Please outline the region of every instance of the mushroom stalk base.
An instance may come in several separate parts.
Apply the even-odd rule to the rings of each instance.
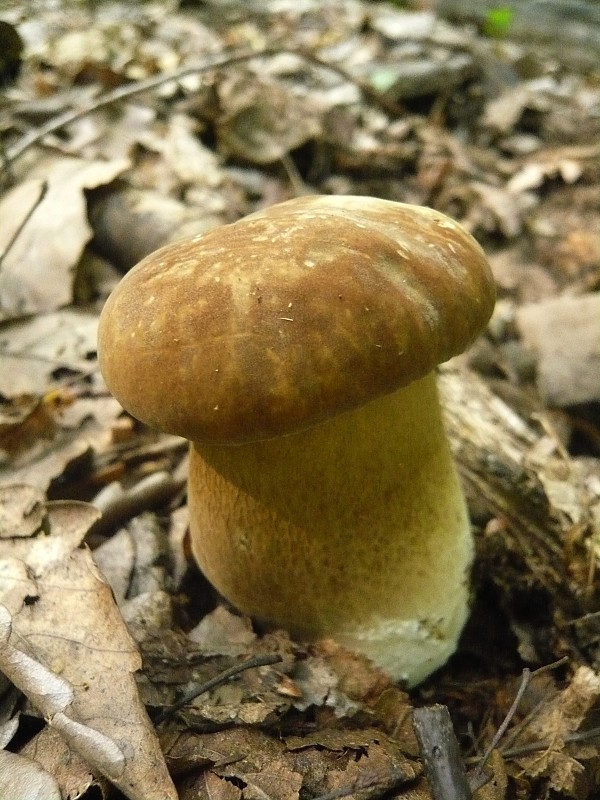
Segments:
[[[192,444],[190,461],[189,500],[193,554],[211,583],[241,611],[289,630],[297,638],[313,640],[327,636],[368,656],[394,677],[414,686],[446,661],[454,650],[468,612],[468,577],[473,548],[466,508],[444,430],[434,374],[306,431],[270,440],[236,446]]]

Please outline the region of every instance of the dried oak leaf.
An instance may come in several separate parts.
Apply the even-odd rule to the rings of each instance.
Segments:
[[[362,800],[367,800],[372,797],[379,797],[395,790],[416,778],[418,773],[414,765],[388,743],[374,740],[369,743],[363,752],[359,754],[356,760],[350,760],[343,769],[329,771],[326,782],[328,791],[333,792],[343,790]]]
[[[531,743],[546,743],[545,749],[518,759],[519,766],[533,779],[543,779],[549,791],[555,791],[569,797],[579,797],[578,786],[586,781],[586,761],[597,758],[597,748],[588,743],[568,744],[568,737],[579,730],[600,696],[600,676],[588,667],[579,667],[568,686],[542,705],[515,744],[516,747]]]
[[[34,760],[46,770],[58,783],[64,798],[78,798],[84,795],[92,786],[96,790],[99,800],[108,797],[112,791],[109,783],[101,774],[95,774],[90,765],[81,755],[71,748],[62,735],[49,726],[43,729],[21,749],[19,754]]]
[[[380,796],[410,783],[420,792],[421,768],[417,760],[407,757],[402,744],[395,741],[378,730],[366,728],[358,730],[324,729],[305,736],[286,737],[285,743],[288,751],[295,756],[296,769],[301,769],[305,777],[305,787],[317,794],[340,792],[365,800],[372,796]],[[428,797],[425,788],[423,797]]]
[[[300,789],[302,785],[302,776],[297,772],[291,769],[283,758],[277,758],[255,773],[251,771],[233,775],[244,782],[243,797],[247,800],[298,800]]]
[[[206,798],[209,800],[241,800],[242,796],[242,790],[231,781],[225,778],[223,778],[210,771],[204,772],[195,787],[193,797],[196,798]],[[182,800],[187,796],[182,793]]]
[[[133,673],[141,667],[141,659],[121,617],[109,587],[94,563],[91,554],[79,545],[98,515],[97,509],[87,504],[61,501],[45,503],[46,515],[39,530],[28,539],[18,538],[4,540],[0,568],[0,668],[42,713],[52,728],[60,733],[69,746],[133,800],[172,800],[176,795],[152,726],[139,699]],[[31,496],[16,486],[14,491],[23,495],[24,507],[31,504]]]
[[[212,800],[216,797],[226,800],[237,800],[243,796],[240,790],[246,786],[245,778],[246,772],[254,776],[282,758],[285,748],[282,742],[258,730],[242,727],[234,727],[213,733],[199,734],[186,730],[176,736],[166,749],[168,763],[175,774],[184,772],[189,774],[189,778],[179,784],[180,800]],[[239,793],[234,794],[227,785],[236,787]]]

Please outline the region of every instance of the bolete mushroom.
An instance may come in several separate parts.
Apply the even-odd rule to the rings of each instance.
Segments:
[[[127,411],[149,425],[191,440],[188,500],[193,554],[202,570],[224,597],[246,614],[280,625],[303,639],[330,637],[363,653],[408,685],[417,683],[446,661],[454,650],[468,612],[468,578],[473,549],[467,511],[443,427],[434,368],[469,345],[487,322],[494,304],[494,284],[484,253],[474,239],[453,220],[434,210],[369,197],[315,196],[290,200],[198,237],[168,245],[147,257],[124,277],[103,308],[99,332],[100,366],[108,386]]]

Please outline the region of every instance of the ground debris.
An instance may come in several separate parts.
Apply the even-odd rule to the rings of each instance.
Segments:
[[[0,751],[0,795],[112,798],[115,784],[129,797],[173,797],[220,800],[430,799],[412,723],[413,706],[447,705],[468,773],[478,763],[517,695],[522,669],[558,665],[532,679],[486,768],[491,777],[475,796],[495,800],[531,797],[589,799],[597,792],[598,746],[596,719],[600,665],[600,388],[598,384],[598,294],[600,287],[600,99],[597,7],[585,0],[527,0],[501,8],[498,2],[376,3],[353,0],[248,3],[34,4],[29,0],[3,8],[0,38],[18,33],[25,46],[6,63],[1,54],[0,337],[0,599],[6,615],[0,665],[22,694],[0,681],[0,742],[16,751]],[[201,233],[292,196],[310,194],[362,194],[432,206],[455,217],[479,239],[490,256],[500,296],[488,330],[468,355],[439,372],[446,421],[476,534],[472,613],[457,652],[447,665],[409,695],[366,661],[331,642],[295,643],[285,631],[269,631],[225,606],[191,562],[185,500],[186,442],[149,431],[130,418],[108,394],[96,366],[97,315],[110,289],[135,262],[164,243]],[[218,680],[223,672],[271,655],[280,659]],[[179,701],[215,679],[217,683],[178,709]],[[34,676],[54,692],[36,693]],[[20,790],[1,782],[9,771]]]

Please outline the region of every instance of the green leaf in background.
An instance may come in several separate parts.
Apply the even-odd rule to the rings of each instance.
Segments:
[[[496,38],[504,38],[508,33],[514,17],[514,9],[510,6],[499,6],[489,11],[485,19],[483,27],[483,31],[485,35]]]

